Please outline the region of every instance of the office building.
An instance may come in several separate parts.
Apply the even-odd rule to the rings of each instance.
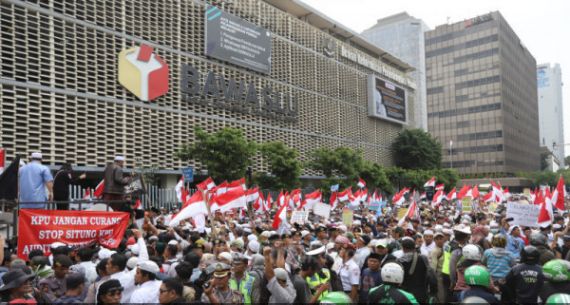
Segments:
[[[532,55],[499,12],[494,12],[456,23],[438,26],[434,30],[426,32],[426,65],[427,85],[428,129],[443,145],[443,166],[456,168],[461,174],[504,175],[513,175],[521,171],[534,171],[540,169],[537,86],[536,81],[536,61]]]
[[[537,68],[538,101],[539,109],[539,123],[540,145],[546,154],[544,157],[548,160],[547,165],[547,169],[555,172],[559,168],[564,168],[565,164],[564,159],[565,155],[563,113],[562,84],[562,77],[560,65],[541,64]]]
[[[427,131],[427,112],[426,89],[425,60],[425,44],[424,33],[430,29],[422,20],[411,16],[405,12],[404,12],[377,20],[376,24],[362,32],[362,35],[372,43],[404,61],[414,67],[415,71],[410,72],[410,76],[414,78],[416,83],[415,100],[416,100],[414,112],[415,116],[416,127]]]

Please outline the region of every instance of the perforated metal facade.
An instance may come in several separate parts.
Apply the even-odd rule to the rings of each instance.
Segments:
[[[337,40],[335,55],[330,58],[323,55],[324,42],[330,35],[299,19],[259,0],[236,0],[222,9],[272,31],[272,71],[269,76],[204,57],[204,2],[184,0],[81,1],[77,0],[55,0],[37,1],[1,0],[0,23],[0,142],[6,149],[9,160],[16,154],[28,155],[31,151],[42,150],[46,164],[57,164],[68,160],[80,166],[103,167],[116,153],[124,154],[128,160],[143,159],[144,165],[157,166],[165,170],[200,165],[175,159],[173,155],[180,145],[194,140],[193,127],[198,126],[213,132],[225,126],[243,129],[248,138],[260,142],[278,140],[298,149],[304,161],[309,152],[319,147],[347,146],[362,149],[366,159],[385,164],[391,164],[390,144],[402,126],[371,118],[367,114],[367,76],[372,71],[339,55],[342,44],[374,61],[379,61],[357,48]],[[180,68],[183,63],[199,68],[204,78],[207,71],[239,80],[251,81],[259,88],[269,85],[275,90],[295,95],[298,103],[298,120],[292,122],[233,112],[182,101],[180,89]],[[117,56],[121,50],[142,43],[149,44],[170,66],[170,91],[152,102],[141,102],[117,82]],[[256,170],[264,170],[260,157],[256,156]],[[409,103],[413,103],[413,89],[408,88]],[[408,115],[413,118],[413,107],[408,107]],[[386,68],[405,76],[391,66]]]

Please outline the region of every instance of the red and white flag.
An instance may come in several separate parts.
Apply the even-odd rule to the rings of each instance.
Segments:
[[[500,203],[501,202],[505,200],[506,198],[502,189],[502,187],[493,181],[491,181],[491,183],[493,191],[495,197],[495,201]]]
[[[4,148],[0,148],[0,174],[4,171],[5,165],[5,150]]]
[[[211,193],[218,195],[220,195],[224,193],[228,190],[228,183],[229,182],[225,181],[210,190]]]
[[[401,191],[394,195],[392,199],[392,203],[396,206],[399,206],[405,202],[405,194],[406,194],[411,190],[408,188],[403,188]]]
[[[447,195],[447,201],[451,202],[452,201],[456,199],[457,199],[457,192],[455,186]]]
[[[104,185],[104,180],[102,180],[96,187],[93,193],[93,197],[98,199],[102,198],[105,186]]]
[[[91,192],[91,188],[88,187],[85,191],[85,193],[83,197],[83,200],[91,200],[92,198]]]
[[[480,194],[478,188],[478,186],[476,185],[472,188],[471,193],[471,195],[472,199],[476,199],[479,198]]]
[[[413,201],[408,208],[408,209],[405,215],[399,220],[398,225],[400,226],[405,222],[406,218],[409,219],[414,219],[418,218],[419,214],[418,207],[415,201]]]
[[[432,200],[432,204],[431,204],[433,208],[434,208],[441,204],[442,200],[446,197],[444,191],[442,190],[438,190],[434,195]]]
[[[286,218],[287,204],[284,204],[279,207],[279,208],[273,219],[272,228],[275,230],[280,229],[278,228],[282,225],[281,224],[286,222]]]
[[[173,216],[169,224],[170,227],[175,227],[183,220],[194,217],[201,214],[206,215],[208,214],[208,210],[206,204],[206,202],[203,197],[202,192],[197,191],[191,196],[186,200],[180,212]]]
[[[464,185],[461,189],[457,194],[457,199],[461,200],[466,196],[471,196],[471,187],[468,185]]]
[[[258,194],[258,197],[254,204],[252,206],[255,211],[255,212],[260,214],[266,211],[267,211],[267,205],[264,198],[262,193],[260,191]]]
[[[330,204],[332,209],[334,209],[336,206],[338,202],[338,192],[331,192],[331,195],[329,200],[329,204]]]
[[[363,179],[359,178],[359,182],[357,184],[358,187],[362,189],[363,188],[366,186],[366,182]]]
[[[436,178],[435,176],[433,177],[424,184],[424,187],[435,187],[436,182]]]
[[[201,182],[196,185],[197,189],[201,191],[208,190],[208,191],[214,188],[216,185],[212,178],[210,177],[207,178],[207,179]]]
[[[273,205],[273,200],[270,193],[268,193],[267,196],[267,198],[265,202],[266,206],[266,210],[268,211],[272,209]]]
[[[247,190],[246,193],[246,198],[247,202],[252,202],[256,201],[259,197],[259,190],[256,186],[256,188]]]
[[[352,191],[350,187],[348,187],[343,191],[337,194],[337,200],[341,202],[344,202],[349,200],[349,196],[352,195]]]
[[[184,176],[182,176],[179,180],[175,187],[175,190],[178,202],[184,202],[185,198],[182,193],[183,193],[182,191],[184,188]]]
[[[372,200],[371,201],[375,203],[380,203],[382,201],[382,197],[381,193],[379,194],[377,190],[375,190],[372,196]]]
[[[544,197],[542,191],[538,190],[539,191],[536,191],[533,202],[534,205],[541,205],[544,200]]]
[[[318,203],[322,202],[322,192],[319,190],[317,190],[313,192],[305,195],[305,203],[304,208],[307,209],[312,209],[315,204]]]
[[[545,197],[541,197],[540,210],[538,218],[538,222],[539,226],[543,227],[547,226],[551,224],[553,220],[553,212],[552,199],[547,196]]]
[[[559,210],[565,210],[565,208],[564,201],[566,196],[565,183],[563,178],[561,174],[559,179],[555,190],[554,191],[552,195],[552,202],[553,206],[557,208]]]
[[[482,202],[494,202],[495,200],[495,196],[494,192],[490,191],[492,192],[489,192],[483,196],[482,200],[484,201]]]
[[[243,189],[236,188],[226,192],[218,196],[212,198],[210,209],[211,211],[215,211],[219,209],[223,213],[233,209],[243,208],[247,208],[246,195]]]
[[[420,195],[419,199],[421,200],[425,200],[427,199],[427,195],[426,192],[422,192]]]
[[[505,187],[504,192],[504,196],[507,200],[508,199],[511,197],[511,194],[508,188],[509,187]]]
[[[435,188],[436,192],[437,190],[441,190],[443,191],[445,187],[444,184],[439,184],[438,185],[437,184]]]
[[[248,188],[247,187],[245,178],[240,178],[242,179],[235,180],[229,183],[228,188],[234,188],[240,186],[244,189],[244,190]]]

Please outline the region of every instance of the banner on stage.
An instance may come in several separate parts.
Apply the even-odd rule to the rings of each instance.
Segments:
[[[330,217],[331,207],[329,204],[321,203],[316,203],[313,208],[313,213],[318,216],[325,217],[323,218],[328,218]]]
[[[540,206],[536,205],[526,204],[518,202],[507,202],[507,218],[513,218],[512,223],[519,226],[538,227],[538,218],[540,211]]]
[[[43,251],[45,255],[50,255],[50,245],[55,242],[62,242],[71,246],[79,246],[93,242],[97,242],[101,245],[108,248],[114,248],[118,247],[129,224],[129,214],[124,212],[76,211],[48,210],[23,209],[19,211],[18,230],[18,256],[26,261],[31,250],[39,249]]]

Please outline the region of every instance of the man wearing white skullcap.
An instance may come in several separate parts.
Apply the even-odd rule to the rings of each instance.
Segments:
[[[125,157],[121,155],[117,155],[114,159],[114,163],[109,163],[105,169],[104,174],[104,185],[103,200],[116,201],[109,204],[113,210],[124,210],[125,207],[123,203],[115,202],[118,201],[124,200],[125,192],[125,186],[129,184],[132,180],[132,177],[123,177],[123,168],[125,160]]]
[[[434,234],[433,231],[428,229],[424,231],[423,237],[424,241],[421,247],[420,248],[421,254],[427,256],[425,257],[429,257],[430,252],[435,248],[435,243],[433,242],[433,238]]]
[[[35,209],[45,209],[47,206],[45,202],[53,200],[53,177],[48,167],[41,164],[43,155],[39,152],[35,152],[31,154],[31,162],[19,169],[19,178],[20,192],[19,196],[20,202],[20,208]]]

